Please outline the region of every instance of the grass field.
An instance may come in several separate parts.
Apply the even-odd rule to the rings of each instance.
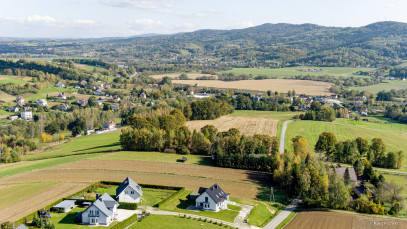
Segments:
[[[241,133],[246,135],[263,134],[272,136],[276,136],[277,130],[277,126],[278,120],[274,120],[269,118],[257,117],[252,117],[230,116],[223,116],[215,120],[203,120],[187,121],[186,126],[191,130],[195,130],[199,131],[203,127],[207,125],[212,125],[216,127],[220,131],[227,131],[231,128],[235,128],[239,129]]]
[[[31,81],[31,77],[27,77],[4,75],[0,75],[0,84],[3,84],[10,83],[22,85],[30,82]]]
[[[235,68],[231,70],[227,71],[219,72],[222,73],[233,73],[236,75],[247,74],[247,75],[251,74],[254,76],[262,75],[276,77],[281,78],[297,76],[304,76],[308,75],[315,76],[323,76],[327,75],[337,77],[349,77],[353,76],[362,77],[370,77],[368,76],[361,76],[353,74],[359,71],[371,71],[375,69],[369,68],[363,68],[341,67],[318,67],[300,66],[297,67],[292,67],[273,69],[265,68],[261,69],[257,68]],[[306,70],[309,69],[321,69],[321,72],[312,72],[300,71],[302,70]]]
[[[198,84],[201,87],[219,88],[232,89],[247,90],[256,91],[266,91],[270,90],[274,91],[278,91],[282,93],[286,93],[290,90],[295,90],[297,94],[318,95],[330,95],[331,93],[329,90],[332,84],[324,82],[304,80],[284,79],[266,79],[264,80],[251,80],[229,81],[207,80],[173,80],[173,84],[194,85]]]
[[[248,220],[249,224],[260,227],[264,227],[268,223],[270,222],[273,216],[273,214],[268,210],[267,206],[263,203],[259,202],[252,210],[249,215]]]
[[[42,89],[37,92],[36,94],[32,94],[24,96],[23,96],[25,100],[29,100],[34,101],[41,99],[45,99],[47,94],[49,94],[57,92],[68,92],[66,93],[77,91],[74,89],[64,88],[54,87],[50,87],[48,88]]]
[[[179,197],[171,201],[161,209],[166,210],[180,212],[180,213],[193,214],[208,217],[222,220],[234,223],[234,220],[239,213],[238,211],[230,210],[222,210],[218,212],[204,211],[198,211],[200,212],[185,210],[188,206],[193,205],[193,201],[187,199],[188,195],[193,191],[184,191]]]
[[[373,85],[362,87],[351,87],[351,89],[362,91],[366,91],[370,93],[375,93],[375,94],[382,90],[389,91],[392,89],[398,90],[407,88],[407,81],[394,80],[392,81],[385,81],[384,83]]]
[[[197,219],[190,218],[192,219],[185,218],[178,216],[151,215],[150,215],[141,222],[137,222],[128,229],[143,229],[147,228],[162,229],[198,229],[205,228],[212,229],[227,228],[231,227],[222,226],[222,227],[217,224],[206,222],[200,221]]]
[[[378,124],[367,122],[356,122],[344,119],[336,119],[333,123],[327,122],[307,121],[299,120],[289,123],[287,128],[285,146],[289,150],[291,150],[291,139],[298,135],[305,137],[309,143],[310,150],[312,150],[316,143],[320,134],[326,131],[333,132],[336,136],[338,140],[354,139],[358,137],[364,137],[370,141],[374,138],[382,138],[387,147],[387,151],[397,151],[401,150],[407,153],[407,134],[401,134],[395,130],[390,132],[388,129],[391,124]],[[405,162],[404,167],[405,168],[399,171],[407,171],[407,162]]]
[[[371,217],[363,216],[356,214],[350,214],[333,212],[313,211],[305,211],[297,213],[294,217],[284,228],[285,229],[311,228],[316,229],[326,229],[347,228],[370,229],[388,228],[393,229],[399,229],[407,227],[407,220],[390,219],[375,217]]]

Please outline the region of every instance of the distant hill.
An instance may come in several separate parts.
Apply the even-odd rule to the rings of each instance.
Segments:
[[[153,34],[124,38],[112,38],[77,40],[71,44],[59,45],[58,48],[62,48],[67,55],[76,55],[72,47],[82,48],[84,53],[88,50],[98,50],[98,57],[111,60],[113,52],[115,58],[125,60],[132,60],[138,63],[142,62],[151,64],[153,62],[170,63],[174,64],[187,62],[196,63],[196,56],[206,56],[214,59],[232,63],[238,62],[248,67],[253,66],[265,66],[293,64],[309,64],[321,66],[342,66],[373,65],[395,63],[403,59],[407,59],[407,23],[386,21],[374,23],[363,27],[330,27],[311,24],[265,24],[244,29],[224,30],[200,30],[193,32],[165,35]],[[9,45],[14,50],[19,50],[16,44],[0,44],[0,53],[7,53]],[[179,55],[179,58],[171,58],[175,55]],[[57,52],[48,51],[52,54]]]

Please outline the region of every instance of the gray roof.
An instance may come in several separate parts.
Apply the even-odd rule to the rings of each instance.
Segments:
[[[357,182],[358,179],[357,178],[354,168],[348,168],[349,170],[349,174],[352,181]],[[338,167],[334,169],[336,173],[342,177],[343,179],[345,174],[346,168],[340,168]]]
[[[140,196],[144,195],[143,194],[143,192],[140,186],[130,178],[128,176],[119,186],[116,190],[116,197],[119,196],[122,191],[129,186],[135,190],[135,191],[139,193]]]
[[[55,208],[63,208],[73,206],[71,205],[75,204],[76,200],[63,200],[63,201],[52,207]]]
[[[115,206],[113,205],[118,205],[118,204],[111,196],[106,193],[105,193],[94,202],[92,204],[90,207],[93,206],[97,207],[99,210],[107,216],[111,215],[113,213],[107,208],[112,208]]]
[[[218,184],[215,184],[208,188],[204,188],[200,187],[198,192],[200,193],[198,194],[206,193],[212,198],[215,203],[218,203],[224,201],[229,195],[229,193],[225,193],[220,187]]]
[[[16,229],[28,229],[28,227],[23,224],[19,225]]]

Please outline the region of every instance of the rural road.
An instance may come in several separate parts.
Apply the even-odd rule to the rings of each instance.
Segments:
[[[297,207],[300,201],[299,197],[296,197],[292,202],[271,221],[262,229],[273,229],[275,228],[283,222]]]
[[[295,120],[288,120],[290,121],[285,121],[283,124],[283,125],[280,137],[279,152],[281,154],[285,153],[284,152],[285,146],[284,148],[285,144],[284,146],[285,141],[285,137],[287,126],[288,123],[293,121]]]

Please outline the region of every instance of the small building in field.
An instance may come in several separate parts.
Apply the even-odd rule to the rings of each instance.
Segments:
[[[33,118],[32,111],[24,111],[26,112],[21,112],[20,115],[21,118],[27,120],[27,119],[31,119]]]
[[[8,111],[13,112],[18,112],[19,111],[19,107],[15,106],[11,106],[8,110]]]
[[[147,97],[146,93],[142,92],[139,97],[141,99],[146,99]]]
[[[354,168],[348,168],[351,181],[353,182],[357,182],[358,180],[357,176],[355,172]],[[342,177],[344,180],[345,174],[345,172],[347,168],[335,167],[337,168],[334,168],[335,173]]]
[[[66,100],[67,98],[64,92],[60,92],[58,96],[58,99]]]
[[[81,213],[81,220],[82,224],[97,225],[109,225],[116,217],[116,215],[117,209],[119,205],[111,196],[106,193],[99,197],[97,194],[97,200],[93,202],[86,210]]]
[[[215,184],[208,188],[206,188],[200,187],[198,192],[199,194],[195,201],[196,203],[196,208],[209,211],[214,211],[216,212],[220,210],[227,209],[227,204],[229,200],[229,193],[225,193],[220,187],[218,184]]]
[[[80,106],[85,107],[87,104],[87,100],[81,99],[83,100],[79,100],[74,103],[78,104]]]
[[[16,228],[14,229],[30,229],[28,227],[23,224],[20,225]]]
[[[109,121],[103,124],[103,126],[104,129],[112,129],[116,128],[116,126],[115,122],[111,121]]]
[[[45,99],[41,99],[35,102],[37,103],[37,104],[41,106],[45,106],[43,107],[48,106],[48,104],[46,100]]]
[[[63,200],[63,201],[52,207],[54,211],[56,211],[61,213],[65,213],[71,210],[75,207],[75,204],[76,200]]]
[[[80,82],[80,85],[85,86],[87,83],[87,81],[83,80]]]
[[[17,120],[18,118],[19,117],[15,115],[13,116],[9,116],[8,119],[11,120]]]
[[[59,109],[63,111],[67,111],[69,108],[70,107],[66,104],[60,104],[59,107]]]
[[[61,82],[59,82],[54,86],[64,88],[65,86],[66,85]]]
[[[130,178],[128,176],[119,186],[116,190],[116,197],[119,202],[136,203],[141,203],[143,194],[143,192],[140,186]]]
[[[15,102],[20,104],[24,104],[24,100],[25,101],[23,97],[20,96],[16,98]]]

